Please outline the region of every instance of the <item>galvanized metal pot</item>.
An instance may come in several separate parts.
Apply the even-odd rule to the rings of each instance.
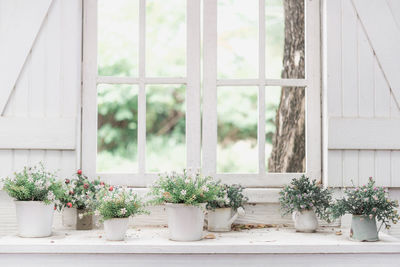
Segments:
[[[93,216],[89,214],[87,214],[87,210],[85,209],[77,209],[77,214],[76,229],[79,230],[92,230],[93,228]]]
[[[370,242],[377,241],[379,240],[376,222],[376,220],[374,216],[372,219],[368,216],[360,215],[352,215],[352,220],[350,232],[350,237],[352,240],[359,241],[366,241]]]

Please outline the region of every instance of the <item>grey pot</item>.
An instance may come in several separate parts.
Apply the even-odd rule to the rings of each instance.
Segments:
[[[377,241],[379,240],[376,222],[376,220],[374,216],[371,220],[368,216],[360,215],[352,215],[352,220],[350,234],[350,238],[356,241],[365,241],[370,242]]]
[[[85,214],[88,211],[84,209],[77,209],[77,216],[76,229],[79,230],[92,230],[93,228],[93,217],[94,216]],[[83,218],[80,218],[79,214],[83,214],[80,216]]]

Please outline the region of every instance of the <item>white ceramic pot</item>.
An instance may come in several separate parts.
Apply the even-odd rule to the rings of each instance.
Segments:
[[[40,201],[15,201],[18,229],[18,235],[21,237],[46,237],[51,235],[52,231],[54,208],[53,204],[46,205]]]
[[[300,211],[297,211],[293,212],[293,217],[295,228],[298,232],[305,232],[309,233],[314,232],[317,230],[318,226],[318,221],[315,212],[312,210],[304,210]]]
[[[206,204],[200,204],[200,206],[187,205],[183,204],[177,204],[167,203],[166,207],[168,218],[168,226],[170,234],[170,239],[176,241],[194,241],[201,240],[203,236],[204,218],[205,208]]]
[[[126,233],[128,228],[129,218],[112,218],[114,219],[109,219],[104,221],[104,228],[106,235],[107,240],[114,241],[120,241],[124,240]]]
[[[208,229],[209,231],[218,232],[226,232],[231,231],[231,227],[233,222],[237,219],[238,216],[242,216],[245,214],[244,210],[241,206],[232,216],[232,209],[230,208],[216,208],[218,209],[208,211]]]
[[[76,229],[77,223],[77,209],[75,208],[69,208],[65,207],[64,209],[63,207],[62,220],[63,226],[67,229]]]

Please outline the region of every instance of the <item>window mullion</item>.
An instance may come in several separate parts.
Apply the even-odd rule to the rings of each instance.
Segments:
[[[187,77],[186,100],[186,163],[188,168],[200,168],[201,162],[201,102],[200,79],[200,41],[201,36],[200,17],[200,1],[196,0],[187,0]]]
[[[145,31],[146,27],[145,23],[146,19],[146,0],[140,0],[139,5],[139,82],[138,105],[138,154],[139,174],[142,175],[145,173],[145,159],[146,137],[146,102],[145,79]]]
[[[203,172],[207,175],[212,175],[216,173],[216,159],[217,137],[217,0],[204,0],[203,21],[203,103],[202,146],[203,144],[202,156]]]
[[[258,105],[258,158],[259,162],[258,166],[259,174],[264,174],[266,170],[265,165],[265,0],[259,0],[259,57],[259,82]]]

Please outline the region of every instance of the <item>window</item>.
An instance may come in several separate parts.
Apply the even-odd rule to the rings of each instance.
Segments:
[[[116,183],[145,187],[155,179],[159,172],[188,168],[201,168],[204,174],[211,175],[228,183],[240,183],[249,187],[276,187],[303,173],[317,179],[321,175],[320,104],[319,1],[269,0],[168,0],[85,0],[84,5],[84,24],[82,154],[82,166],[89,175],[102,177]]]

